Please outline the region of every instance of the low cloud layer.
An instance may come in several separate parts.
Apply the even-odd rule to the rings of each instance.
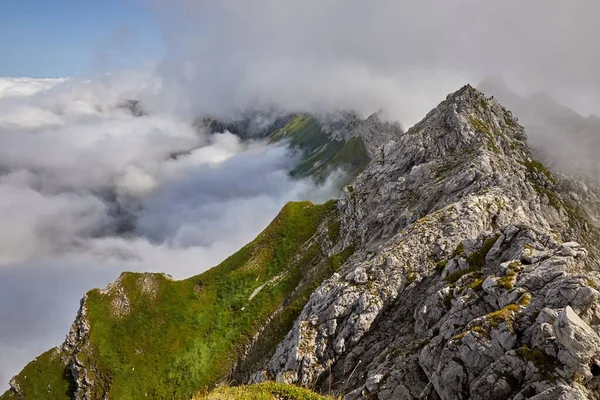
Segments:
[[[317,187],[310,181],[291,180],[288,174],[298,156],[283,146],[270,146],[260,141],[244,142],[228,132],[209,135],[199,131],[187,120],[168,112],[151,112],[148,116],[136,117],[118,105],[134,94],[146,98],[149,109],[165,99],[152,98],[154,88],[150,80],[137,87],[128,74],[101,81],[13,81],[10,90],[4,90],[0,102],[0,214],[4,216],[0,232],[0,320],[5,321],[0,328],[0,388],[5,388],[9,378],[39,353],[61,342],[75,316],[81,295],[93,287],[102,287],[126,270],[166,272],[178,279],[199,273],[215,265],[254,238],[288,201],[304,199],[323,201],[333,196],[333,180]]]
[[[164,30],[166,57],[159,67],[170,89],[177,90],[180,109],[199,107],[217,111],[234,108],[244,108],[250,104],[282,104],[289,107],[350,108],[366,113],[382,108],[409,128],[448,93],[467,83],[475,84],[488,75],[501,75],[511,86],[525,92],[544,89],[585,115],[600,110],[600,53],[595,51],[600,31],[595,17],[600,13],[600,3],[593,0],[570,2],[547,0],[489,2],[483,0],[425,1],[383,0],[375,3],[361,0],[260,0],[249,2],[241,0],[183,0],[173,1],[153,0],[148,2],[156,11]]]

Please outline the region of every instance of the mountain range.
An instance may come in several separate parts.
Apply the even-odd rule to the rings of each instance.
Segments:
[[[252,398],[255,389],[275,398],[300,399],[331,395],[351,399],[600,399],[600,216],[600,191],[584,176],[567,177],[566,172],[583,170],[582,156],[574,166],[554,157],[538,138],[530,149],[525,131],[513,114],[497,101],[503,97],[518,108],[525,102],[548,105],[522,118],[531,127],[535,116],[549,112],[557,118],[543,123],[554,126],[560,121],[580,122],[580,117],[554,111],[555,105],[537,96],[528,100],[496,91],[493,98],[468,85],[451,94],[406,133],[398,124],[383,122],[376,114],[363,121],[349,113],[333,117],[304,114],[282,116],[251,130],[247,122],[203,118],[196,123],[204,129],[254,135],[275,142],[284,139],[304,155],[292,174],[324,179],[326,172],[342,167],[349,176],[340,198],[318,205],[307,202],[289,203],[258,237],[216,267],[179,282],[163,274],[124,273],[104,289],[93,289],[83,297],[78,315],[63,344],[39,356],[11,381],[11,388],[0,399],[171,399],[208,398],[226,390],[231,398]],[[585,124],[572,142],[594,136]],[[314,393],[302,391],[295,386],[310,388]]]

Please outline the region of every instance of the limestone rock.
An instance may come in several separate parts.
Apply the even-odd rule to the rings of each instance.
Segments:
[[[380,146],[379,153],[353,185],[345,190],[338,204],[345,243],[355,243],[356,252],[334,277],[324,282],[312,295],[296,322],[269,362],[255,374],[255,380],[275,379],[334,391],[351,400],[375,395],[377,399],[504,399],[545,398],[568,399],[600,398],[598,353],[600,325],[600,295],[595,288],[596,245],[598,198],[595,194],[581,195],[591,202],[574,205],[564,191],[565,185],[534,159],[525,142],[526,134],[509,111],[468,85],[446,99],[413,128]]]

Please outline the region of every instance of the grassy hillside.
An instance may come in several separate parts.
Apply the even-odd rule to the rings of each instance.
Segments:
[[[197,395],[192,400],[283,400],[333,400],[333,397],[319,395],[307,389],[301,388],[291,385],[268,382],[263,384],[241,386],[237,387],[230,387],[226,386],[220,387],[205,395]]]
[[[70,372],[65,359],[61,359],[61,354],[58,348],[54,348],[44,353],[28,364],[20,373],[16,379],[18,384],[24,393],[24,398],[29,400],[40,399],[61,399],[70,400],[75,389],[73,378]],[[4,395],[0,396],[0,400],[17,399],[23,398],[12,391],[7,391]]]
[[[116,283],[103,290],[91,290],[85,301],[90,329],[88,341],[80,348],[77,358],[87,369],[95,398],[128,399],[188,399],[200,390],[209,388],[232,373],[241,355],[247,352],[250,341],[261,328],[266,328],[263,334],[270,339],[257,342],[262,357],[278,343],[272,339],[280,338],[288,331],[312,290],[338,266],[340,257],[347,257],[349,252],[329,258],[322,253],[320,241],[310,242],[322,221],[337,217],[334,201],[316,206],[309,202],[289,203],[263,232],[252,242],[211,270],[183,281],[174,281],[161,274],[123,273]],[[9,391],[1,399],[69,399],[73,389],[73,380],[58,352],[50,351],[29,364],[15,379],[24,396]],[[336,226],[330,222],[325,226]]]
[[[301,163],[291,172],[291,176],[300,177],[312,176],[319,181],[325,179],[328,173],[337,168],[345,169],[349,176],[348,183],[365,168],[370,159],[361,137],[354,137],[346,141],[339,141],[331,139],[321,128],[317,120],[309,115],[302,114],[295,117],[284,127],[273,132],[270,136],[273,143],[282,140],[288,140],[291,146],[303,152],[304,156]]]

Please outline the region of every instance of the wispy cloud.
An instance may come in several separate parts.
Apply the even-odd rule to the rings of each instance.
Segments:
[[[249,104],[268,103],[294,107],[299,105],[317,108],[353,108],[367,114],[382,107],[407,127],[418,120],[448,93],[468,82],[475,84],[488,75],[497,74],[521,90],[530,91],[544,88],[585,114],[600,110],[600,52],[594,51],[599,30],[594,18],[600,11],[600,3],[593,0],[566,2],[558,0],[506,1],[499,3],[477,0],[439,1],[382,0],[375,3],[358,0],[292,0],[280,2],[268,0],[248,2],[241,0],[181,0],[176,2],[152,0],[164,30],[166,57],[159,67],[170,88],[179,90],[182,108],[188,105],[209,109],[243,108]]]

